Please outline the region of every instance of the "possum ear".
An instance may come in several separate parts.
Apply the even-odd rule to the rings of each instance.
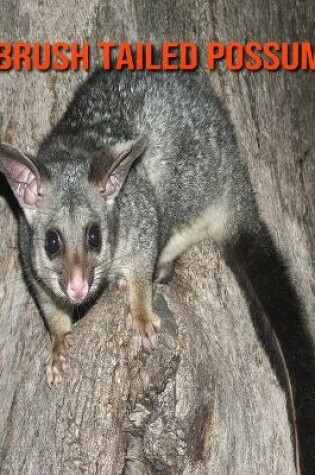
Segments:
[[[40,176],[38,171],[31,159],[19,150],[8,144],[2,142],[0,145],[0,171],[5,175],[12,190],[20,205],[29,216],[33,212],[37,207],[37,201],[40,194]]]
[[[108,199],[115,198],[118,194],[124,183],[133,164],[143,153],[146,147],[146,144],[144,140],[140,140],[127,148],[122,152],[121,152],[117,158],[113,158],[111,165],[108,170],[103,177],[100,184],[100,193]]]

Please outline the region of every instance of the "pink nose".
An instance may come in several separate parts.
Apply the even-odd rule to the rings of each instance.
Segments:
[[[69,282],[67,289],[67,293],[70,299],[77,302],[81,302],[87,296],[89,289],[88,283],[86,281],[82,281],[80,282]]]

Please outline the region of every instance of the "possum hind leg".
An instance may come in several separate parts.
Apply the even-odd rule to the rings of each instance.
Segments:
[[[158,281],[166,275],[175,266],[175,260],[189,248],[209,235],[217,244],[222,242],[226,239],[227,231],[228,209],[226,205],[220,204],[212,204],[196,219],[191,223],[179,230],[175,230],[162,251],[158,261],[156,273]]]
[[[166,284],[170,282],[172,280],[175,268],[175,259],[170,262],[163,264],[158,267],[156,272],[155,275],[155,280],[160,284]]]

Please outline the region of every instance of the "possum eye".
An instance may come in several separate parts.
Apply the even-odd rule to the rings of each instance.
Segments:
[[[102,240],[101,235],[101,231],[99,226],[95,224],[96,225],[93,225],[88,229],[87,236],[88,245],[93,249],[97,250],[100,248]]]
[[[52,257],[60,250],[61,244],[60,238],[57,232],[52,230],[50,230],[46,233],[45,248],[45,249],[49,257]]]

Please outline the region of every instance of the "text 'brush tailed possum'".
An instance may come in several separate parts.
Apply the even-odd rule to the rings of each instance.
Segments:
[[[19,224],[20,252],[26,278],[51,334],[53,347],[47,373],[49,384],[59,385],[62,371],[67,364],[67,335],[71,330],[71,313],[75,307],[91,299],[107,281],[117,280],[123,284],[128,295],[130,327],[139,334],[145,346],[155,345],[160,323],[152,308],[152,283],[154,279],[166,280],[171,273],[175,260],[190,246],[209,235],[220,248],[227,262],[236,273],[241,269],[269,319],[281,344],[288,369],[296,388],[296,400],[307,390],[310,374],[307,352],[314,347],[303,323],[299,300],[286,269],[258,212],[255,199],[245,166],[240,158],[232,126],[220,104],[208,87],[192,74],[155,72],[118,71],[96,71],[77,91],[65,114],[41,144],[35,158],[25,154],[6,144],[0,144],[0,166],[22,208]],[[315,424],[312,417],[300,423],[304,426]]]

